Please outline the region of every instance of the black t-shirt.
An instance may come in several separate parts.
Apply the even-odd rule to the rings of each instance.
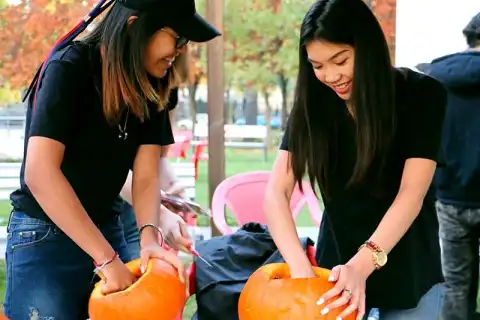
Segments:
[[[126,210],[130,210],[131,208],[130,204],[120,196],[115,200],[112,210],[117,213],[121,214],[122,213]],[[171,90],[171,91],[168,104],[166,108],[170,111],[174,110],[176,107],[178,103],[178,88],[175,88]]]
[[[361,188],[346,188],[347,184],[352,174],[356,159],[355,132],[355,123],[346,110],[339,115],[339,136],[337,164],[334,172],[330,172],[326,175],[334,178],[331,184],[330,199],[325,205],[324,219],[321,224],[317,246],[317,260],[320,266],[328,268],[345,263],[356,254],[359,247],[370,237],[393,202],[398,191],[405,162],[409,158],[424,158],[436,161],[439,149],[442,126],[447,94],[441,84],[432,78],[409,70],[406,79],[400,72],[396,71],[396,102],[398,113],[398,125],[393,148],[387,158],[385,168],[382,173],[383,178],[381,184],[382,195],[371,192],[378,189],[379,180],[364,179]],[[435,284],[443,281],[441,266],[437,219],[433,199],[427,197],[419,215],[409,230],[389,254],[389,260],[385,267],[373,273],[367,281],[367,306],[388,309],[403,309],[415,307],[421,297]],[[288,127],[280,148],[288,151]]]
[[[32,109],[33,94],[29,99],[30,103],[28,108],[25,138],[25,151],[27,148],[28,138],[34,136],[46,137],[60,142],[65,145],[65,150],[61,170],[70,184],[89,215],[95,223],[102,224],[114,214],[112,207],[126,179],[128,171],[132,168],[138,147],[146,144],[165,145],[173,144],[173,135],[167,108],[158,113],[154,104],[150,104],[150,118],[142,122],[130,113],[124,113],[119,123],[122,128],[125,126],[129,137],[125,140],[119,138],[120,131],[119,126],[109,124],[103,113],[101,91],[102,93],[102,79],[101,56],[98,47],[76,42],[57,53],[47,62],[37,95],[36,106]],[[20,176],[21,188],[12,193],[11,198],[14,208],[34,217],[49,221],[49,219],[37,202],[26,185],[24,179],[24,164],[23,162]]]

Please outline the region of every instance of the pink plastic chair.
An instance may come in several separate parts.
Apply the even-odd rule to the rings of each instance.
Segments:
[[[263,205],[265,196],[266,186],[271,173],[270,171],[257,171],[234,175],[226,179],[219,184],[214,193],[212,200],[212,218],[220,232],[226,234],[234,232],[227,224],[225,216],[225,206],[231,210],[238,224],[242,225],[249,222],[267,223],[263,211]],[[303,194],[297,185],[293,192],[290,204],[292,211],[293,218],[296,219],[303,206],[307,204],[313,219],[318,226],[321,222],[322,214],[318,201],[309,183],[305,181],[302,184],[304,192]]]

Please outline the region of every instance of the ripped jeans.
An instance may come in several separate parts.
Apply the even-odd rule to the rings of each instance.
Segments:
[[[6,257],[7,275],[6,294],[4,304],[5,315],[10,319],[19,320],[84,320],[88,318],[88,302],[94,283],[99,280],[93,278],[93,260],[54,224],[30,217],[19,211],[13,211],[9,219]],[[116,217],[100,229],[107,240],[118,253],[123,261],[130,260],[119,218]]]
[[[442,255],[442,266],[445,279],[445,285],[446,289],[445,298],[445,303],[442,312],[443,319],[448,320],[453,320],[476,319],[478,283],[479,279],[479,249],[480,227],[480,208],[464,208],[442,203],[443,202],[437,201],[436,206],[439,220]]]

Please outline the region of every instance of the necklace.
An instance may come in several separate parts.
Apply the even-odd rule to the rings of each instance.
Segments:
[[[123,141],[127,140],[128,136],[128,132],[126,131],[129,115],[129,108],[127,108],[126,116],[124,126],[123,124],[123,128],[118,124],[119,133],[117,138]]]

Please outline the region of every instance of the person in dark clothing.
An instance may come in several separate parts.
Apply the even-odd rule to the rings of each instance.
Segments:
[[[479,276],[480,201],[480,13],[474,17],[463,31],[469,48],[465,51],[444,56],[433,60],[425,72],[445,85],[448,93],[448,99],[441,145],[440,161],[435,173],[434,184],[438,201],[436,205],[440,226],[440,233],[442,253],[442,263],[446,290],[444,307],[442,313],[444,319],[453,320],[462,320],[471,319],[475,315]]]
[[[406,69],[395,69],[391,63],[388,47],[382,30],[374,15],[362,0],[317,0],[305,16],[300,31],[299,56],[299,69],[293,107],[267,189],[265,204],[265,214],[272,237],[289,266],[292,278],[314,277],[310,263],[301,247],[289,207],[290,198],[295,185],[308,175],[312,185],[318,184],[325,206],[324,217],[320,226],[316,257],[319,266],[332,269],[330,281],[335,283],[334,288],[318,299],[319,311],[324,315],[334,308],[346,306],[341,318],[357,311],[359,320],[372,308],[379,308],[381,320],[415,319],[437,320],[442,306],[443,284],[438,236],[438,223],[433,200],[426,197],[435,171],[446,100],[446,91],[440,83],[431,77]],[[326,302],[338,295],[338,299]]]
[[[129,287],[135,279],[124,263],[130,260],[118,215],[112,208],[126,180],[129,170],[133,171],[133,202],[140,231],[141,263],[143,271],[150,258],[164,259],[178,269],[180,280],[185,281],[184,266],[178,258],[161,247],[159,221],[160,196],[159,191],[159,160],[173,140],[167,105],[171,89],[177,86],[175,69],[171,68],[172,62],[190,41],[205,42],[219,36],[219,32],[196,13],[194,0],[123,0],[115,2],[103,20],[84,38],[57,50],[46,61],[38,79],[38,89],[30,95],[25,138],[25,154],[20,175],[21,188],[12,193],[11,198],[14,208],[9,220],[6,257],[7,281],[4,308],[8,318],[17,320],[30,319],[83,320],[88,319],[88,300],[93,288],[93,274],[104,276],[103,293],[112,293]]]

